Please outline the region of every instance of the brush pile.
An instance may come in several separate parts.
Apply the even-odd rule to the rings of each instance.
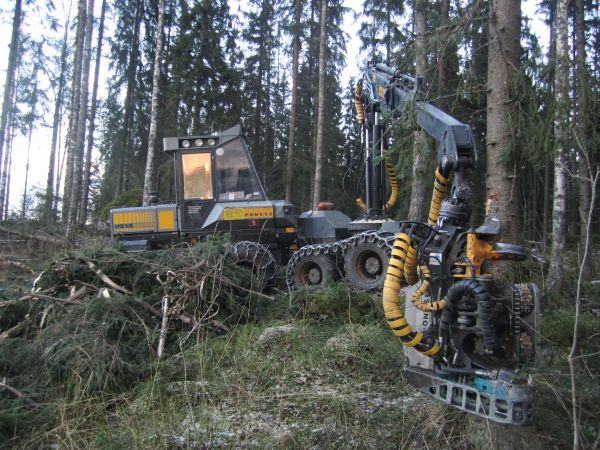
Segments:
[[[161,325],[163,316],[167,317],[170,328],[195,329],[206,327],[227,330],[227,323],[238,322],[251,314],[253,305],[261,294],[253,291],[251,270],[239,266],[228,256],[223,239],[206,239],[198,245],[134,254],[122,252],[115,248],[89,249],[67,255],[52,262],[36,279],[32,290],[19,298],[0,301],[0,339],[33,334],[57,320],[71,307],[98,304],[98,308],[115,300],[127,304],[154,317],[156,323],[150,323],[151,328]]]

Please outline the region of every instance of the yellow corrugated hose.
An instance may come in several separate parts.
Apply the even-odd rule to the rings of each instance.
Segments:
[[[437,343],[429,344],[423,342],[423,333],[414,331],[404,316],[399,298],[400,286],[408,250],[411,244],[411,238],[405,233],[400,233],[396,235],[383,289],[383,305],[384,311],[388,324],[396,336],[398,336],[403,344],[409,347],[413,347],[419,352],[428,356],[433,356],[439,352],[440,348]]]
[[[421,303],[420,300],[421,298],[427,290],[429,286],[431,278],[431,273],[429,267],[426,265],[420,265],[420,269],[422,277],[422,283],[412,296],[412,302],[414,306],[418,309],[422,311],[427,312],[439,311],[445,308],[447,302],[443,299],[435,302],[429,303]]]
[[[438,220],[441,204],[445,195],[448,183],[448,178],[444,176],[439,168],[437,168],[435,174],[435,179],[433,192],[430,207],[428,219],[428,225],[434,226]]]

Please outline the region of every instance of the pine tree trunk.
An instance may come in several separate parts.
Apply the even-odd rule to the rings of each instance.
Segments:
[[[156,188],[156,182],[155,145],[157,129],[158,99],[159,99],[161,63],[163,44],[164,12],[164,0],[160,0],[159,5],[157,31],[157,39],[156,43],[154,64],[153,83],[151,103],[150,127],[148,139],[148,147],[144,181],[143,200],[143,205],[149,205],[150,201],[150,195]]]
[[[85,164],[83,176],[82,191],[82,197],[78,214],[78,221],[80,225],[85,225],[87,218],[88,208],[90,187],[91,165],[95,126],[95,122],[97,107],[97,98],[99,79],[99,72],[102,54],[102,50],[104,26],[106,7],[106,0],[102,0],[101,13],[98,29],[98,35],[96,51],[94,79],[90,107],[90,114],[88,126],[87,145],[85,157]]]
[[[71,200],[73,192],[74,160],[75,160],[77,133],[81,103],[81,88],[82,66],[85,32],[86,8],[86,0],[79,0],[78,5],[78,12],[72,80],[71,89],[69,125],[67,139],[68,144],[67,148],[64,190],[63,196],[62,215],[63,222],[67,224],[67,229],[70,216]]]
[[[554,137],[555,147],[552,222],[552,241],[550,265],[547,282],[547,290],[556,290],[561,286],[563,275],[563,257],[566,246],[566,202],[567,180],[567,164],[566,145],[569,122],[569,69],[567,7],[568,0],[558,0],[554,28],[555,46],[556,44],[554,67],[555,65],[555,98]]]
[[[321,0],[320,30],[319,53],[319,72],[318,95],[317,137],[316,144],[315,165],[314,189],[313,194],[312,209],[316,211],[320,200],[320,195],[322,179],[323,138],[324,124],[324,118],[326,63],[326,43],[327,39],[326,32],[328,0]]]
[[[518,240],[519,221],[517,204],[518,188],[518,180],[511,155],[515,150],[515,143],[512,138],[516,124],[511,123],[511,106],[510,87],[519,68],[520,46],[520,0],[496,0],[491,3],[489,13],[489,30],[487,100],[487,172],[486,187],[487,193],[486,216],[499,219],[502,227],[502,238],[510,242]]]
[[[2,161],[7,133],[9,126],[9,119],[10,109],[13,104],[15,78],[19,57],[19,44],[21,33],[20,29],[22,20],[22,0],[16,0],[13,20],[11,40],[9,50],[9,56],[5,82],[1,116],[0,117],[0,161]],[[6,194],[6,189],[4,185],[0,185],[0,212],[4,210],[5,202],[8,203],[8,197]],[[6,178],[9,174],[2,172],[2,178]],[[5,169],[9,170],[9,166]]]
[[[93,35],[93,24],[94,0],[88,0],[85,24],[85,39],[82,65],[81,88],[80,109],[75,138],[73,141],[73,166],[72,187],[68,217],[67,236],[72,237],[78,223],[77,218],[80,206],[83,175],[83,163],[85,140],[85,128],[87,117],[87,112],[89,89],[89,78],[91,58],[91,43]]]
[[[65,29],[61,49],[59,76],[54,108],[51,145],[46,189],[45,196],[44,221],[47,225],[50,221],[54,221],[56,218],[53,212],[55,199],[54,190],[55,169],[58,146],[58,139],[61,122],[64,91],[65,85],[66,63],[68,40],[68,33],[70,25],[70,16],[68,16],[65,25]]]
[[[428,185],[431,185],[432,176],[427,176],[429,161],[428,141],[426,135],[420,130],[416,130],[414,134],[412,175],[412,189],[408,216],[408,220],[415,221],[425,221],[428,207],[427,196]],[[414,12],[415,20],[416,74],[417,77],[425,77],[427,69],[426,11],[427,3],[425,0],[416,0]]]
[[[291,101],[290,108],[289,135],[286,174],[286,183],[285,198],[287,202],[292,202],[293,176],[293,165],[296,142],[297,97],[298,91],[298,83],[299,61],[300,48],[301,44],[300,39],[301,18],[302,6],[301,0],[295,0],[293,42],[292,69]]]
[[[592,276],[591,258],[587,258],[585,262],[581,259],[585,252],[585,245],[587,234],[587,220],[591,197],[591,173],[592,169],[591,154],[589,143],[589,118],[587,110],[588,98],[588,85],[587,81],[584,0],[575,0],[575,53],[576,75],[576,110],[577,124],[576,128],[579,157],[578,169],[579,173],[578,183],[579,187],[579,214],[580,222],[579,252],[583,278],[587,280]]]

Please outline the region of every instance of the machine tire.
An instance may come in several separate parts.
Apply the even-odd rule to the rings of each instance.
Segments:
[[[293,288],[312,287],[323,287],[336,280],[339,279],[339,272],[334,260],[330,256],[321,254],[313,254],[297,259],[290,269],[293,277]]]
[[[383,288],[392,248],[390,240],[394,237],[376,233],[366,232],[351,238],[344,252],[343,257],[345,277],[347,282],[356,289],[369,292],[379,291]]]
[[[248,241],[241,241],[230,244],[227,249],[227,253],[235,260],[236,264],[251,269],[253,274],[253,289],[257,291],[262,291],[267,287],[273,285],[277,274],[277,266],[276,261],[271,252],[263,245],[256,242]]]

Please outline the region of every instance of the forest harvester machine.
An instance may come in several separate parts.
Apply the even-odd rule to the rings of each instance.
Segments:
[[[354,89],[355,105],[361,128],[361,148],[354,165],[357,180],[356,201],[364,213],[355,221],[323,202],[317,210],[296,214],[293,205],[282,200],[268,200],[258,177],[239,125],[220,133],[164,139],[164,150],[174,156],[177,201],[173,204],[154,204],[147,207],[111,209],[111,233],[132,251],[185,241],[190,242],[214,233],[230,233],[232,243],[228,251],[242,264],[252,265],[263,287],[274,279],[277,264],[286,264],[286,282],[290,288],[305,286],[319,287],[340,278],[357,289],[382,293],[384,314],[391,329],[403,344],[406,364],[402,375],[419,390],[447,404],[502,424],[525,425],[531,421],[534,391],[523,369],[535,362],[539,354],[539,293],[534,283],[511,284],[494,277],[488,269],[492,260],[523,261],[527,253],[518,245],[499,242],[500,224],[493,217],[477,228],[471,228],[469,172],[475,167],[477,157],[470,127],[421,99],[420,81],[381,64],[372,63]],[[433,192],[427,223],[391,220],[388,214],[398,197],[397,182],[389,156],[386,122],[400,114],[411,114],[418,126],[437,142],[437,163]],[[389,195],[386,202],[386,171],[389,179]],[[363,178],[365,199],[360,196]]]

